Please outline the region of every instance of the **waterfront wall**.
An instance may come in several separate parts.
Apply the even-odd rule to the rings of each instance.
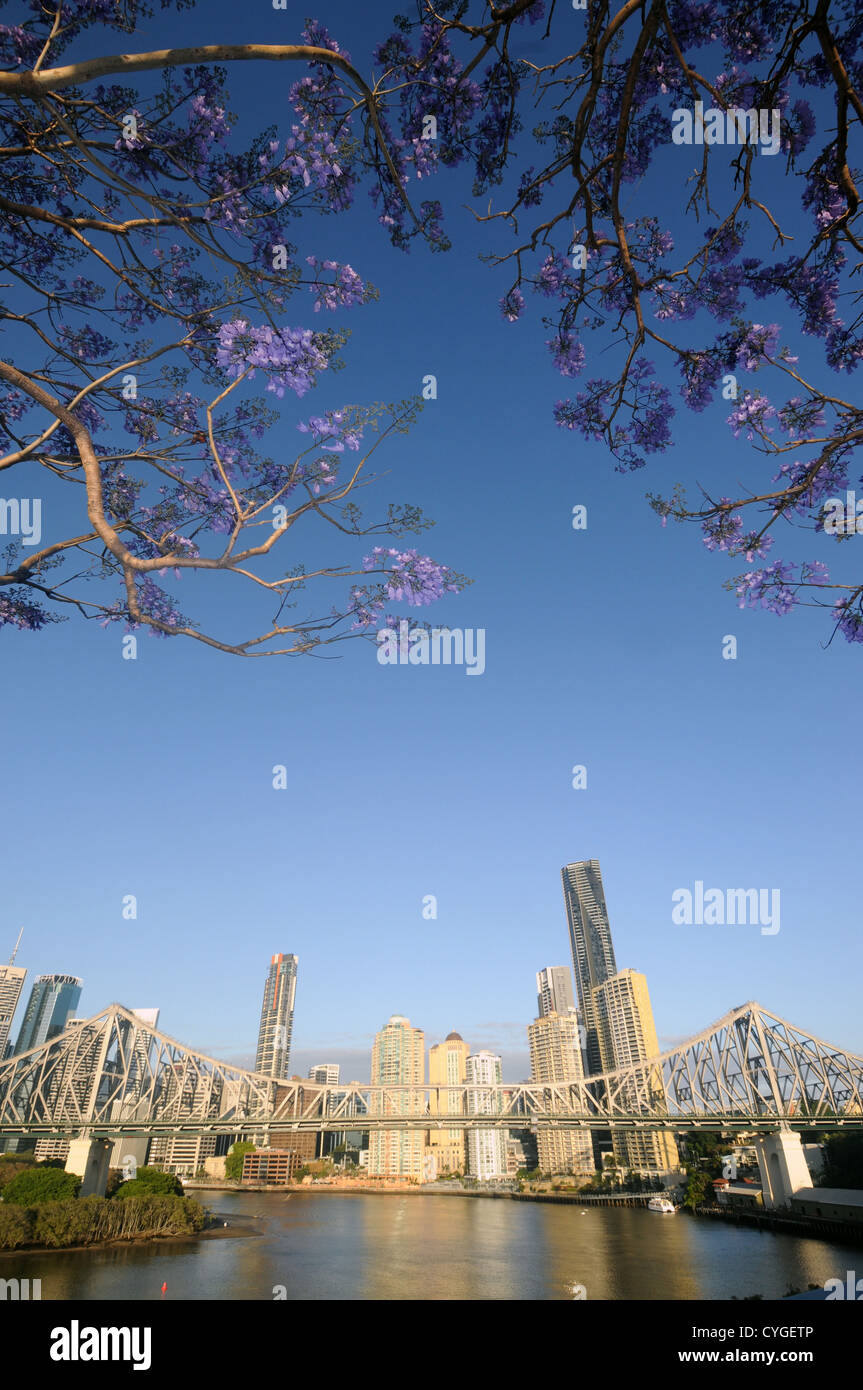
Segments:
[[[656,1193],[632,1194],[597,1194],[538,1192],[518,1192],[502,1189],[440,1187],[434,1184],[402,1184],[389,1182],[378,1184],[354,1182],[337,1183],[268,1185],[251,1183],[233,1184],[198,1180],[184,1183],[184,1190],[198,1189],[223,1191],[280,1193],[286,1196],[294,1195],[330,1193],[336,1195],[397,1195],[462,1197],[547,1202],[561,1204],[644,1207]]]
[[[715,1206],[700,1206],[695,1209],[695,1216],[723,1220],[734,1224],[752,1226],[758,1229],[839,1241],[843,1243],[851,1243],[859,1247],[861,1243],[861,1228],[859,1223],[790,1215],[775,1211],[753,1210]]]

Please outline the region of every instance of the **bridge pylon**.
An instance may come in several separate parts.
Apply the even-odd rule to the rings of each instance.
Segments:
[[[784,1129],[758,1138],[755,1144],[762,1184],[762,1198],[764,1207],[769,1210],[787,1207],[793,1194],[802,1188],[812,1186],[812,1180],[803,1149],[799,1132]]]
[[[108,1140],[83,1137],[70,1140],[69,1151],[64,1171],[80,1176],[82,1180],[79,1196],[83,1197],[92,1195],[104,1196],[106,1191],[110,1157],[112,1145]]]

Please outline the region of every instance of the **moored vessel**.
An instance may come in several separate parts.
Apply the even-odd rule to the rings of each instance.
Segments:
[[[657,1196],[650,1199],[647,1205],[648,1210],[664,1214],[674,1214],[676,1209],[673,1203],[665,1197]]]

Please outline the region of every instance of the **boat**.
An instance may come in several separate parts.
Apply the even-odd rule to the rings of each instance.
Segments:
[[[663,1214],[674,1214],[676,1209],[672,1202],[665,1197],[657,1196],[650,1199],[647,1205],[647,1209],[651,1211]]]

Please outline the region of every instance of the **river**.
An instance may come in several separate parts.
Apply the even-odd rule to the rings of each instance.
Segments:
[[[802,1290],[856,1268],[863,1276],[863,1248],[766,1232],[686,1215],[663,1216],[640,1209],[561,1205],[441,1196],[232,1193],[219,1191],[194,1194],[227,1222],[233,1235],[121,1245],[66,1252],[18,1252],[0,1255],[0,1277],[41,1278],[43,1300],[158,1300],[163,1282],[170,1300],[272,1300],[276,1289],[289,1300],[572,1300],[574,1286],[583,1286],[587,1300],[720,1300],[759,1294],[767,1299],[781,1297],[790,1283]]]

